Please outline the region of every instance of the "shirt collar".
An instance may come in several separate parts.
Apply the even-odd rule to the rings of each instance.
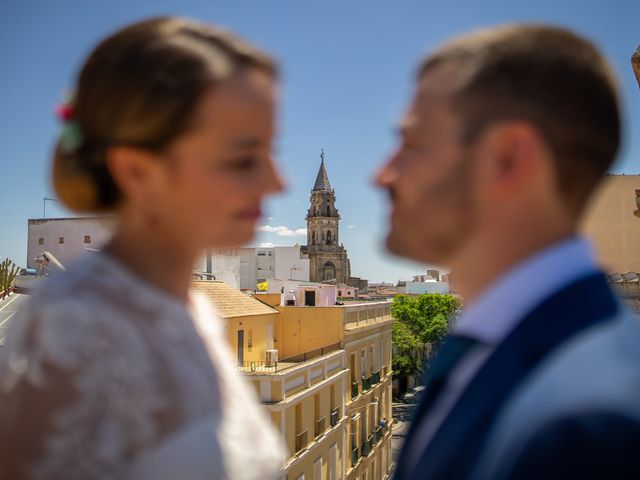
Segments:
[[[495,282],[476,300],[466,308],[454,330],[456,334],[467,336],[490,345],[496,345],[536,306],[553,293],[581,278],[599,270],[588,241],[580,237],[571,237],[540,251],[512,268]]]

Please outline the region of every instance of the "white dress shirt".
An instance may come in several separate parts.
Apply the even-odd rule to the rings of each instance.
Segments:
[[[409,451],[408,462],[414,467],[421,455],[469,383],[495,349],[516,326],[522,320],[538,305],[555,292],[583,277],[598,271],[591,248],[587,241],[578,237],[573,237],[547,248],[528,258],[505,273],[479,297],[472,303],[466,305],[460,320],[454,329],[454,334],[469,337],[479,342],[459,363],[452,372],[428,415],[421,420]]]

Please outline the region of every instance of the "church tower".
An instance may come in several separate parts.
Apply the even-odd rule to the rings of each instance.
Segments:
[[[310,196],[310,207],[306,216],[307,224],[307,250],[310,260],[310,280],[314,282],[347,283],[350,277],[350,266],[345,247],[339,243],[339,226],[340,216],[335,204],[335,192],[330,184],[324,161],[324,150],[321,154],[321,163],[313,189]]]

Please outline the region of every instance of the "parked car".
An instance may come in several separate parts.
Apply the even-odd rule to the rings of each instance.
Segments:
[[[425,388],[424,386],[418,386],[403,395],[402,399],[403,403],[410,404],[415,404],[419,403],[422,398],[424,394]]]

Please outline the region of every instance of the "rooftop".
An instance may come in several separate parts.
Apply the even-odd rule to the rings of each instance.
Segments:
[[[329,181],[324,162],[324,153],[322,150],[321,157],[321,163],[314,186],[312,191],[327,191],[331,192],[332,188]]]
[[[205,295],[215,306],[217,310],[223,318],[231,318],[252,315],[265,315],[278,313],[276,310],[244,293],[220,281],[191,281],[192,290]]]

